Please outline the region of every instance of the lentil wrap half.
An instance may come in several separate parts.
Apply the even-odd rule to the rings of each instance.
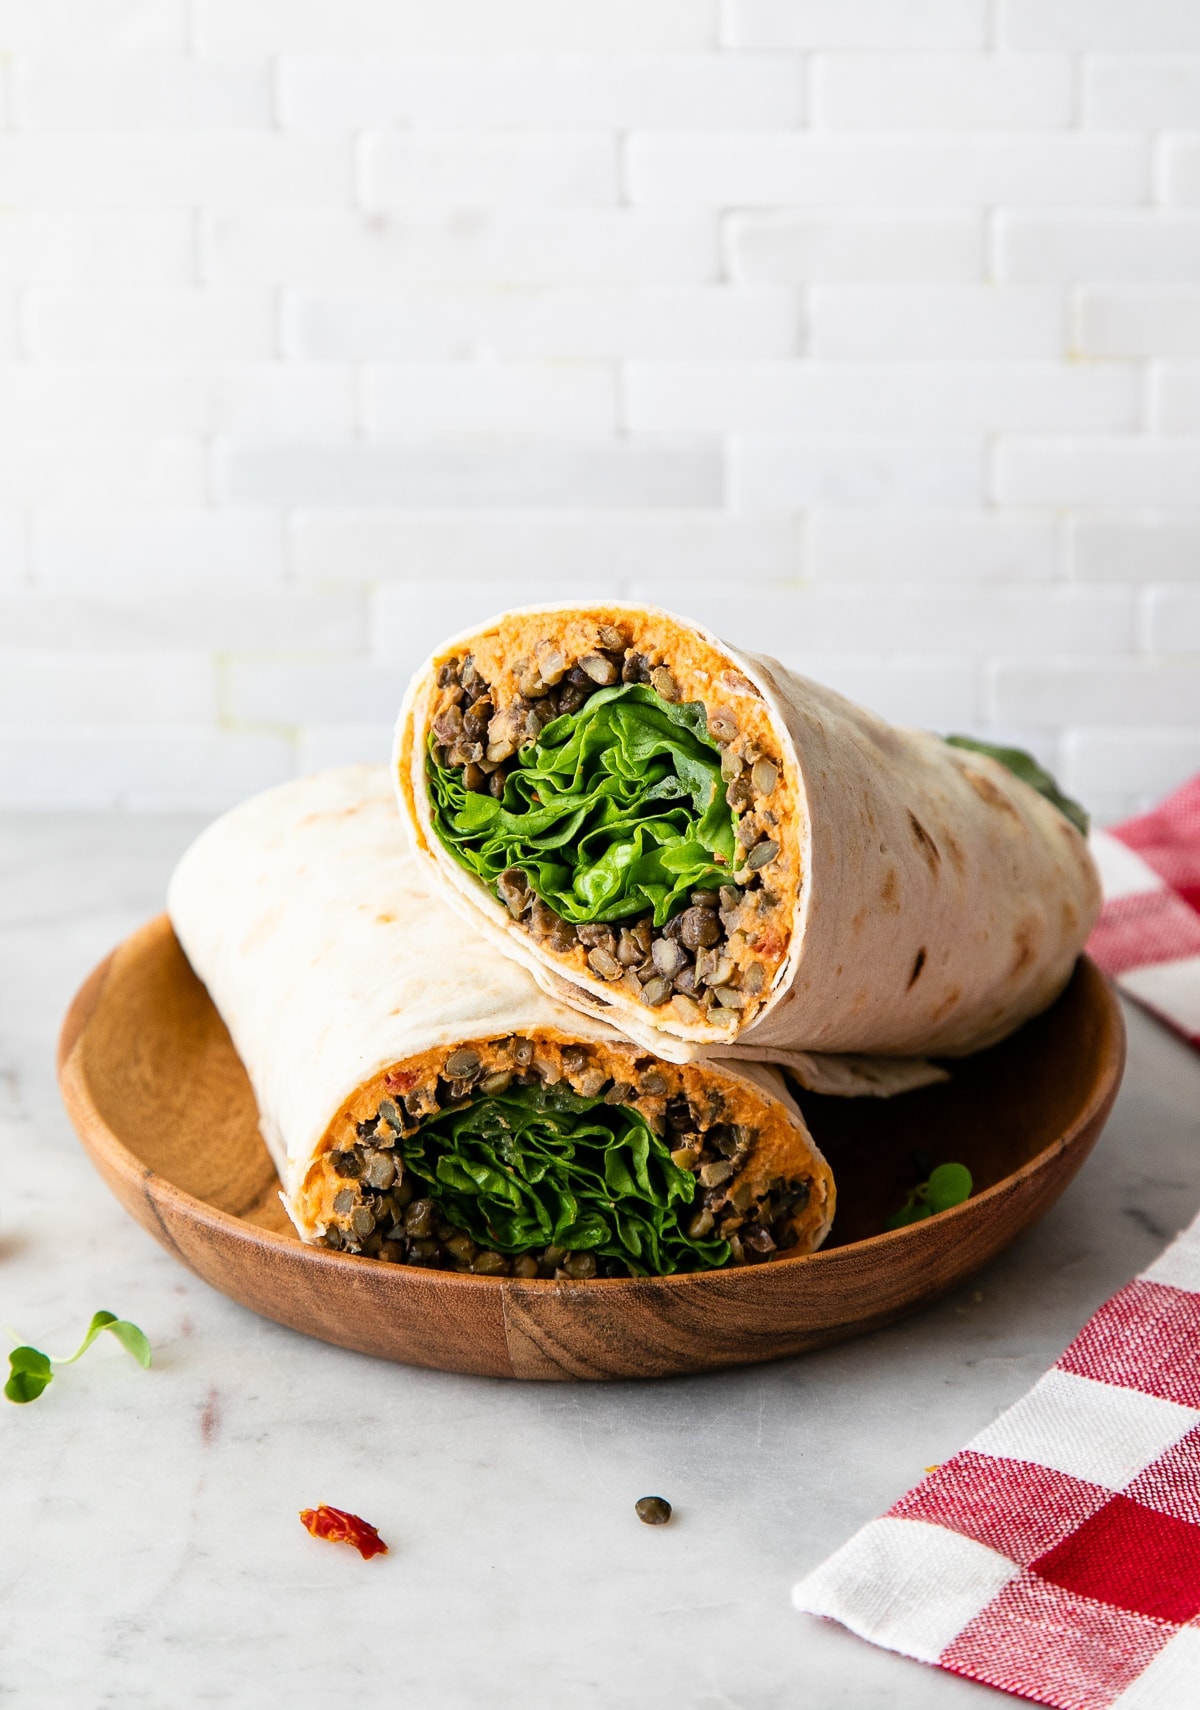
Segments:
[[[996,759],[887,722],[769,658],[735,650],[699,626],[653,607],[612,603],[527,607],[445,642],[412,680],[399,718],[393,760],[396,790],[419,854],[451,903],[550,992],[676,1062],[704,1053],[782,1062],[818,1091],[890,1093],[938,1076],[927,1057],[965,1055],[992,1044],[1047,1006],[1064,986],[1099,909],[1099,883],[1083,836],[1065,814]]]
[[[302,1239],[384,1260],[495,1275],[592,1277],[702,1269],[811,1251],[826,1237],[835,1206],[832,1177],[776,1069],[751,1063],[666,1065],[607,1023],[557,1003],[520,967],[449,910],[408,846],[386,768],[351,767],[286,784],[250,800],[212,824],[182,858],[169,884],[168,907],[177,936],[230,1032],[257,1096],[262,1133],[280,1174],[283,1201]]]

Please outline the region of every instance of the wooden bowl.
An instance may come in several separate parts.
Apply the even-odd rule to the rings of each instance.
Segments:
[[[330,1342],[405,1363],[497,1376],[548,1379],[660,1376],[788,1356],[884,1325],[941,1295],[989,1260],[1056,1201],[1094,1144],[1115,1098],[1124,1059],[1124,1025],[1110,986],[1085,959],[1055,1006],[1001,1045],[953,1068],[952,1082],[887,1101],[802,1097],[807,1117],[838,1181],[838,1212],[829,1242],[819,1253],[760,1266],[665,1278],[562,1282],[480,1278],[387,1264],[300,1244],[279,1202],[276,1172],[258,1132],[254,1096],[227,1032],[162,915],[135,933],[89,976],[69,1009],[60,1040],[59,1079],[69,1114],[98,1171],[132,1215],[183,1263],[225,1294],[270,1318]],[[935,1164],[953,1158],[969,1165],[978,1191],[950,1212],[890,1233],[878,1232],[913,1184]]]

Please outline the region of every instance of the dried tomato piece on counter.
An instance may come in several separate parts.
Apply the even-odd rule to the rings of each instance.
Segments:
[[[366,1560],[376,1555],[388,1553],[388,1547],[374,1526],[356,1515],[323,1504],[316,1508],[300,1511],[300,1519],[312,1536],[335,1542],[352,1544]]]

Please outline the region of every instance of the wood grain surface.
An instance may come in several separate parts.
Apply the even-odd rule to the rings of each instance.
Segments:
[[[60,1084],[71,1120],[103,1178],[133,1216],[188,1267],[230,1297],[274,1320],[334,1343],[400,1362],[487,1375],[541,1379],[602,1379],[677,1374],[792,1355],[881,1326],[937,1298],[989,1260],[1056,1201],[1093,1146],[1116,1096],[1124,1059],[1124,1026],[1111,987],[1085,958],[1055,1006],[998,1047],[956,1065],[950,1083],[888,1100],[842,1100],[798,1094],[838,1182],[838,1211],[828,1244],[817,1254],[752,1267],[665,1278],[569,1282],[479,1278],[393,1265],[301,1245],[278,1199],[278,1180],[258,1129],[253,1093],[227,1032],[162,915],[131,936],[84,982],[65,1020],[59,1047]],[[886,1218],[934,1164],[953,1159],[969,1165],[977,1190],[963,1206],[903,1229],[881,1234]]]

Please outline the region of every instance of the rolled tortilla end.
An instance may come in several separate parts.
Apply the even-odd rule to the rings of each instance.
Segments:
[[[698,626],[654,608],[614,603],[533,607],[511,612],[442,645],[412,680],[397,727],[392,772],[417,852],[451,904],[561,1002],[610,1022],[638,1043],[675,1062],[704,1054],[768,1056],[810,1079],[819,1057],[856,1057],[828,1080],[877,1095],[937,1078],[928,1057],[964,1055],[992,1044],[1047,1006],[1064,986],[1099,910],[1099,883],[1083,836],[1062,811],[996,760],[925,733],[898,729],[770,659],[737,651]],[[894,1074],[868,1060],[921,1059]]]
[[[653,1274],[765,1261],[815,1250],[828,1232],[834,1209],[833,1178],[776,1069],[749,1063],[665,1063],[611,1027],[559,1004],[448,909],[407,847],[385,769],[358,767],[279,786],[219,819],[187,851],[170,882],[169,911],[179,940],[227,1026],[257,1095],[262,1132],[279,1170],[284,1203],[302,1240],[373,1259],[496,1276],[580,1278]]]

